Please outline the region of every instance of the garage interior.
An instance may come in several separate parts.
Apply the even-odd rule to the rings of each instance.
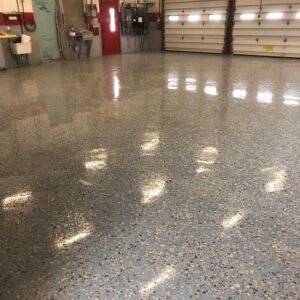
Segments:
[[[70,0],[18,0],[0,2],[0,202],[0,299],[274,299],[299,299],[299,281],[300,121],[300,0],[155,0],[135,2]]]

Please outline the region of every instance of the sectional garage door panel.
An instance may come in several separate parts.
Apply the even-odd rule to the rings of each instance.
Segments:
[[[201,1],[171,0],[165,0],[164,8],[165,18],[165,27],[164,31],[165,49],[171,51],[209,52],[214,53],[222,53],[224,45],[227,12],[228,0]]]
[[[293,57],[300,57],[300,0],[291,0],[287,1],[283,0],[236,0],[235,18],[233,32],[233,54],[258,55],[272,56]]]

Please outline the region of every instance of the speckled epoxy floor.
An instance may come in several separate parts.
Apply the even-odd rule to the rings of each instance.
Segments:
[[[264,299],[299,299],[299,164],[300,60],[246,57],[224,57],[216,55],[171,53],[151,53],[104,57],[100,59],[51,63],[0,73],[1,88],[0,103],[0,256],[0,299]]]

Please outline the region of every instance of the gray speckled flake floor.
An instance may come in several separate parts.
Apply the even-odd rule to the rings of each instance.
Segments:
[[[0,299],[269,299],[299,299],[299,210],[300,60],[245,57],[224,57],[215,55],[172,53],[152,53],[102,57],[103,59],[50,63],[0,73],[1,90],[0,103]]]

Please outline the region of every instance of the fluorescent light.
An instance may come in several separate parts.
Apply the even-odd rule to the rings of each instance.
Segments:
[[[267,15],[267,19],[281,19],[283,17],[283,13],[279,12],[275,12],[277,13],[268,13]]]
[[[222,19],[222,15],[220,14],[211,14],[213,15],[209,15],[209,21],[220,21]]]
[[[242,89],[234,89],[232,94],[234,98],[243,99],[245,99],[247,94],[247,91]]]
[[[174,21],[179,21],[179,16],[170,16],[168,17],[169,21],[176,22]]]
[[[300,12],[299,12],[296,14],[296,18],[299,19],[300,19]]]
[[[200,19],[200,15],[189,15],[188,17],[188,21],[193,22],[199,21]]]
[[[260,103],[265,103],[267,104],[272,103],[273,95],[271,92],[258,92],[257,95],[257,101]]]
[[[243,13],[242,15],[241,13],[240,19],[243,20],[251,20],[255,19],[255,14],[253,13]]]

